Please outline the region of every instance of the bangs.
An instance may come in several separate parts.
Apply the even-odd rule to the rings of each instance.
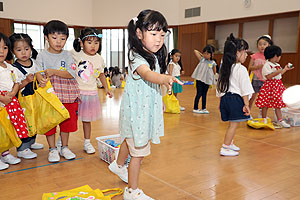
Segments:
[[[244,40],[242,38],[241,42],[241,46],[240,50],[248,50],[249,48],[249,47],[248,43]]]
[[[151,12],[145,17],[143,25],[144,29],[148,31],[161,31],[168,32],[168,25],[166,20],[163,15],[162,16],[159,12],[153,11],[155,12]]]
[[[100,38],[96,36],[89,36],[87,37],[83,40],[88,41],[95,41],[95,37],[96,39],[96,41],[100,41]]]

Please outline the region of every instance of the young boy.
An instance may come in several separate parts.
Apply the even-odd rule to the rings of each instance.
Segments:
[[[76,156],[68,147],[69,132],[75,132],[77,129],[77,119],[78,101],[80,93],[75,77],[75,68],[71,66],[74,63],[70,52],[63,50],[64,46],[69,35],[68,26],[64,23],[57,20],[52,20],[45,25],[43,31],[45,39],[49,42],[49,47],[38,54],[37,61],[45,71],[45,75],[49,78],[57,96],[69,112],[70,118],[60,124],[60,135],[62,143],[62,147],[58,150],[55,145],[55,139],[56,127],[46,133],[49,149],[48,162],[59,162],[60,158],[59,154],[68,160],[76,158]]]

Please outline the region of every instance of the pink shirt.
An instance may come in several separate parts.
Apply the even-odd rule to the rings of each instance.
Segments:
[[[259,52],[256,53],[252,55],[251,54],[251,58],[252,58],[254,62],[253,63],[254,66],[263,65],[264,65],[265,61],[266,61],[265,58],[264,54]],[[258,79],[262,81],[264,81],[264,79],[262,75],[262,67],[261,69],[253,70],[253,72]]]

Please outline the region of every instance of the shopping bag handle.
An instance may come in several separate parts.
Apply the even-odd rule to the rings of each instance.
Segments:
[[[123,193],[123,190],[119,188],[112,188],[114,189],[109,189],[101,190],[102,193],[110,192],[115,191],[117,192],[105,195],[104,196],[112,198],[113,197],[119,195]]]
[[[34,82],[33,86],[33,90],[39,89],[37,88],[39,88],[39,84],[36,83],[38,82],[37,79],[36,73],[41,73],[45,72],[45,70],[41,70],[41,71],[36,72],[34,77],[33,84]],[[36,88],[37,89],[35,89],[35,88]]]

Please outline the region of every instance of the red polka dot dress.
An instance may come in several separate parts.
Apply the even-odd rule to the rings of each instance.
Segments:
[[[282,95],[285,89],[285,88],[281,80],[281,74],[279,74],[274,77],[271,78],[273,79],[267,80],[265,81],[260,91],[257,99],[255,103],[257,107],[261,108],[265,107],[270,108],[281,108],[285,107],[285,105],[282,100]],[[263,75],[266,80],[265,76],[277,71],[277,70],[281,69],[280,65],[276,63],[275,64],[268,61],[264,64],[263,71]]]

